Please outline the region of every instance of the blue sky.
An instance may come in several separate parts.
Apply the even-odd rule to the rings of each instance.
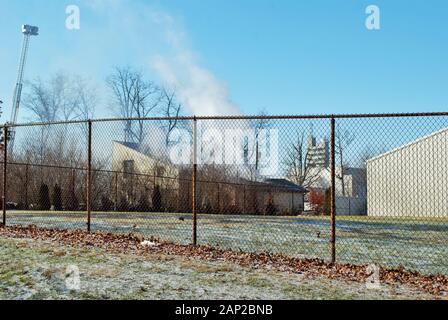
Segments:
[[[45,78],[60,70],[89,77],[98,88],[100,99],[95,117],[115,116],[104,81],[114,66],[130,65],[141,69],[149,79],[175,87],[188,112],[198,114],[221,113],[257,114],[262,108],[271,114],[287,114],[434,111],[446,110],[448,103],[448,23],[447,19],[448,1],[352,1],[320,0],[316,1],[214,0],[169,0],[165,1],[113,0],[66,1],[56,0],[0,0],[0,99],[4,100],[2,122],[9,120],[12,95],[21,45],[20,25],[26,23],[38,25],[42,31],[38,38],[32,39],[26,71],[26,79]],[[73,32],[65,28],[65,7],[71,4],[79,5],[81,12],[81,29]],[[372,3],[381,9],[381,30],[370,31],[365,28],[365,8]],[[22,122],[30,119],[30,114],[22,108],[19,118]]]

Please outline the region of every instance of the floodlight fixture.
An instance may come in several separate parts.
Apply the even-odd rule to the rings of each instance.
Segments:
[[[37,36],[39,33],[39,28],[36,26],[27,25],[23,25],[22,28],[22,32],[24,35]]]

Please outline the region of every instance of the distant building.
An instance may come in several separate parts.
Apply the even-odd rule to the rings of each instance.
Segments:
[[[323,167],[325,168],[329,166],[329,145],[328,140],[322,139],[316,144],[316,138],[312,136],[309,136],[307,142],[307,153],[309,165],[313,167]]]
[[[361,197],[365,198],[367,196],[366,177],[366,170],[361,168],[345,167],[343,169],[340,167],[335,167],[335,174],[336,178],[335,183],[335,192],[336,196],[355,197]],[[330,168],[313,168],[311,171],[310,176],[315,175],[309,187],[315,189],[325,190],[331,187],[331,179]]]
[[[300,213],[304,211],[304,197],[308,190],[288,180],[284,179],[265,179],[264,184],[267,192],[266,193],[268,197],[271,193],[272,194],[274,202],[280,212],[295,213]],[[263,199],[263,203],[266,203],[266,199]]]
[[[122,173],[117,176],[119,193],[117,202],[125,202],[127,206],[134,207],[138,205],[144,195],[147,197],[149,205],[151,205],[151,197],[152,191],[157,184],[165,195],[162,198],[162,206],[168,210],[182,209],[187,210],[191,205],[191,197],[180,190],[189,190],[189,179],[191,179],[191,174],[188,168],[173,165],[172,163],[154,157],[142,150],[138,144],[127,142],[113,141],[112,152],[112,171]]]
[[[368,215],[373,216],[418,217],[448,217],[448,128],[447,128],[426,136],[385,153],[372,158],[367,161],[367,193]]]
[[[336,206],[336,211],[338,215],[367,215],[366,202],[367,191],[366,182],[366,169],[349,167],[343,168],[343,175],[341,167],[335,167],[335,173],[336,177],[335,184]],[[331,188],[331,176],[329,168],[313,168],[310,175],[315,174],[315,176],[308,187],[309,189],[313,189],[324,193],[326,189]],[[311,204],[306,204],[304,209],[309,209]]]
[[[285,179],[268,179],[261,181],[252,181],[242,177],[232,176],[225,168],[221,169],[215,165],[201,165],[198,171],[197,195],[198,211],[210,213],[255,214],[265,214],[268,202],[273,201],[277,214],[296,214],[304,211],[304,197],[308,190]],[[137,206],[141,198],[146,195],[150,203],[150,195],[155,185],[160,187],[162,194],[162,207],[167,211],[187,212],[191,210],[191,166],[177,166],[168,161],[164,161],[152,156],[137,144],[133,143],[113,141],[112,170],[119,173],[118,180],[120,187],[120,197],[132,206]]]
[[[336,207],[337,214],[342,215],[363,215],[367,214],[366,203],[367,190],[366,181],[366,170],[362,168],[344,167],[337,166],[335,169],[336,178],[335,183]],[[324,193],[327,189],[331,187],[331,181],[329,157],[329,142],[325,139],[321,139],[318,144],[315,137],[309,136],[307,142],[308,169],[307,178],[307,188],[316,190]],[[304,209],[310,209],[311,205],[307,202]]]

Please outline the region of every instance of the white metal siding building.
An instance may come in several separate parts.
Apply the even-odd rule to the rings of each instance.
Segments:
[[[448,217],[448,129],[444,129],[370,159],[366,162],[367,168],[367,207],[369,216],[422,217]]]

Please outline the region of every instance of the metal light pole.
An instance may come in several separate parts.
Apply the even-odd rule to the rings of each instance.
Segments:
[[[10,124],[12,125],[16,124],[20,105],[21,96],[23,84],[24,71],[26,63],[27,54],[29,46],[30,37],[39,35],[39,28],[35,26],[23,25],[22,27],[23,41],[22,50],[19,65],[18,73],[13,98],[11,117]],[[10,127],[9,137],[10,141],[9,146],[11,154],[14,146],[15,130],[15,127]]]

